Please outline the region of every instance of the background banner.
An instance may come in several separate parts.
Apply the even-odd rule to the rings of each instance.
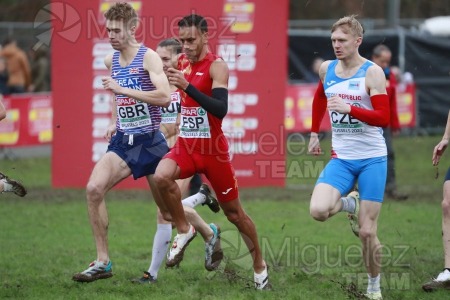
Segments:
[[[181,1],[169,0],[165,1],[130,1],[140,16],[140,27],[135,37],[153,50],[160,40],[178,35],[177,22],[184,16],[196,12],[208,20],[211,51],[223,57],[230,69],[229,92],[229,112],[223,123],[223,128],[229,140],[233,163],[240,186],[284,186],[284,177],[271,176],[272,161],[277,161],[278,171],[280,161],[285,162],[285,144],[283,122],[287,64],[286,60],[288,4],[287,0],[276,1],[276,5],[268,5],[267,1],[257,0],[252,1],[238,0],[210,1],[204,0]],[[72,32],[72,36],[78,35],[76,39],[60,34],[54,35],[52,42],[52,70],[54,106],[54,136],[52,156],[52,183],[54,187],[84,187],[95,163],[105,152],[107,144],[103,137],[110,115],[110,105],[114,96],[101,87],[101,77],[109,74],[103,63],[104,57],[112,51],[107,39],[103,14],[114,1],[101,0],[97,1],[70,1],[64,4],[65,10],[77,12],[70,19],[79,18],[71,24],[80,24],[78,32]],[[146,180],[127,179],[118,187],[129,188],[147,188]],[[60,2],[54,1],[52,7],[61,9]],[[272,16],[277,16],[277,22],[271,22]]]
[[[3,97],[3,102],[7,112],[6,118],[0,122],[0,147],[32,146],[48,144],[52,142],[52,116],[53,114],[51,93],[42,93],[40,94],[21,94]]]

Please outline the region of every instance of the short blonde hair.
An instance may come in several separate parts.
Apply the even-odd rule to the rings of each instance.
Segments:
[[[331,32],[332,33],[339,27],[343,26],[347,26],[350,30],[352,34],[358,37],[362,37],[364,33],[364,29],[361,24],[356,18],[357,15],[349,15],[351,16],[346,16],[340,19],[332,25]]]

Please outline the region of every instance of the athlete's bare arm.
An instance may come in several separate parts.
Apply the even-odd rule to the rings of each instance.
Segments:
[[[211,64],[210,69],[210,75],[213,81],[212,85],[212,89],[217,88],[224,88],[228,89],[229,70],[227,65],[226,62],[220,59],[221,60],[217,60]]]
[[[386,78],[382,68],[375,64],[368,68],[366,75],[366,88],[368,89],[368,93],[371,97],[372,96],[380,94],[387,94],[386,89]]]
[[[368,125],[380,127],[385,127],[389,125],[390,117],[390,112],[389,99],[386,90],[386,79],[383,70],[377,65],[373,65],[367,69],[366,76],[366,86],[367,92],[370,96],[371,102],[373,109],[367,109],[360,107],[348,105],[344,108],[349,110],[347,113],[361,121],[367,123]]]
[[[152,91],[143,91],[122,87],[113,79],[110,77],[106,77],[102,78],[105,89],[109,90],[116,94],[120,94],[132,98],[139,100],[152,105],[166,107],[170,106],[170,87],[166,76],[163,71],[163,67],[162,62],[159,56],[155,51],[148,49],[144,56],[143,67],[149,74],[151,80],[156,89]]]
[[[450,111],[449,109],[448,117],[444,134],[441,141],[436,145],[433,151],[432,161],[434,166],[438,166],[441,157],[444,153],[449,143],[450,135]]]

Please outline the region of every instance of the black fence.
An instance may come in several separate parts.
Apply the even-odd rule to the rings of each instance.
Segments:
[[[392,64],[400,67],[403,72],[408,72],[412,74],[417,87],[418,129],[429,132],[442,132],[442,127],[445,126],[450,106],[450,38],[425,35],[401,30],[377,31],[372,31],[365,34],[359,53],[366,58],[370,58],[372,50],[377,44],[383,43],[391,49],[393,55]],[[312,80],[311,62],[317,57],[327,59],[335,59],[331,43],[329,31],[303,30],[289,30],[289,55],[288,80],[295,82],[303,82]]]

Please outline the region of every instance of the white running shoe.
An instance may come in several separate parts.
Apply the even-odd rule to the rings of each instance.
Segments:
[[[441,272],[435,280],[436,281],[441,282],[450,281],[450,271],[446,269],[442,272]]]
[[[106,264],[102,262],[96,260],[91,263],[87,269],[80,273],[74,274],[72,278],[74,281],[83,282],[91,282],[100,279],[104,279],[109,278],[113,276],[112,269],[112,262],[110,261]]]
[[[191,224],[189,230],[186,234],[177,234],[175,237],[171,247],[167,255],[166,266],[169,267],[173,267],[177,265],[182,261],[185,249],[189,244],[195,237],[197,233],[194,227]]]
[[[380,300],[384,299],[382,297],[381,291],[377,291],[379,292],[369,292],[365,294],[365,296],[367,299],[376,300]]]
[[[254,278],[255,288],[258,290],[269,290],[272,288],[270,283],[269,282],[268,269],[267,264],[266,266],[262,273],[254,273]]]

